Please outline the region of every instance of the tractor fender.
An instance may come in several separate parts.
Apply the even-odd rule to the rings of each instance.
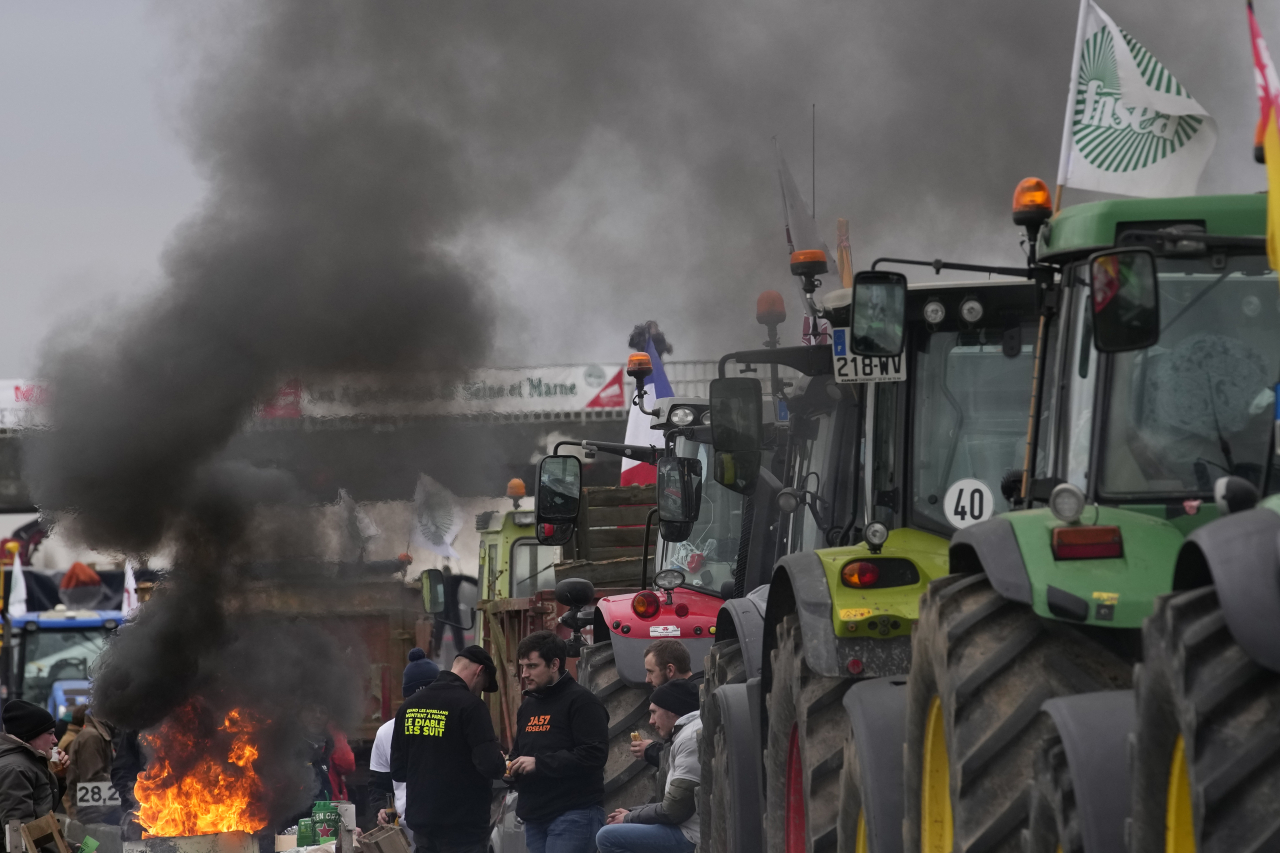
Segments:
[[[763,686],[766,692],[771,686],[771,673],[767,664],[771,650],[776,645],[775,628],[792,611],[798,615],[802,632],[806,665],[817,674],[826,677],[846,677],[851,674],[873,677],[903,674],[910,669],[911,637],[907,635],[888,638],[837,638],[834,629],[832,600],[826,572],[818,555],[811,551],[786,555],[776,564],[765,610],[764,634],[761,655]]]
[[[766,605],[769,589],[766,584],[755,589],[744,598],[725,601],[717,617],[715,640],[735,639],[739,641],[748,680],[760,675]]]
[[[728,819],[729,849],[746,853],[762,853],[763,828],[761,820],[764,810],[760,754],[761,735],[760,706],[760,680],[757,676],[743,683],[720,686],[711,697],[716,703],[725,729],[728,764],[728,781],[732,789],[729,802],[734,804]]]
[[[1265,507],[1229,514],[1190,533],[1179,552],[1174,573],[1175,589],[1186,589],[1213,582],[1231,636],[1254,661],[1274,672],[1280,672],[1280,634],[1275,627],[1280,621],[1280,514]]]
[[[863,801],[869,848],[884,853],[901,853],[903,846],[902,832],[904,779],[903,774],[903,753],[907,712],[907,677],[895,676],[858,682],[844,694],[842,701],[849,719],[857,752],[860,775],[859,786],[862,791],[875,791],[874,796],[865,796]]]
[[[1004,598],[1028,605],[1032,604],[1032,588],[1012,524],[1005,517],[997,516],[990,519],[960,530],[952,537],[949,552],[951,574],[986,573],[996,591]]]
[[[1130,805],[1130,783],[1127,744],[1136,722],[1136,707],[1134,690],[1087,693],[1050,699],[1041,706],[1052,718],[1062,741],[1076,798],[1077,812],[1084,853],[1122,853],[1126,850],[1125,827]]]

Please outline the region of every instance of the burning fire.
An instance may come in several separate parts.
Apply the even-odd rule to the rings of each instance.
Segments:
[[[203,708],[198,700],[193,700],[172,714],[155,732],[144,737],[154,754],[145,772],[138,777],[134,792],[139,805],[138,821],[151,837],[191,836],[234,831],[255,832],[268,824],[263,783],[252,765],[260,753],[253,740],[265,723],[248,710],[233,709],[215,730],[201,720]]]

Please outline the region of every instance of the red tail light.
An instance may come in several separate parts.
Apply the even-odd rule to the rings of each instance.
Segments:
[[[854,561],[845,565],[841,571],[841,579],[843,584],[850,587],[861,588],[873,586],[879,579],[880,573],[879,569],[875,564],[865,561]]]
[[[1116,526],[1063,526],[1052,530],[1052,549],[1056,560],[1069,560],[1115,558],[1123,557],[1123,546],[1120,528]]]
[[[644,591],[633,597],[632,608],[634,613],[641,618],[650,618],[656,616],[660,608],[660,601],[658,595],[652,591]]]

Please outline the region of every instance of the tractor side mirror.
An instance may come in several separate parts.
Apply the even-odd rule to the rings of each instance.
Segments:
[[[658,460],[656,477],[657,489],[657,501],[660,522],[684,524],[697,521],[701,502],[702,466],[700,460],[688,458],[665,457]]]
[[[425,609],[428,614],[437,614],[443,612],[445,606],[444,577],[442,571],[438,569],[425,569],[421,576],[423,600]]]
[[[871,270],[855,273],[853,284],[850,347],[855,355],[877,357],[897,357],[903,350],[907,283],[905,275],[895,272]]]
[[[595,609],[590,606],[595,597],[594,585],[589,581],[578,578],[568,578],[558,582],[555,588],[556,601],[567,608],[567,612],[559,617],[558,622],[571,630],[573,634],[567,643],[570,657],[580,657],[581,651],[587,644],[580,631],[593,625]]]
[[[762,406],[762,388],[759,380],[747,377],[713,379],[710,386],[711,424],[713,452],[713,477],[716,482],[735,492],[746,493],[755,486],[761,460]],[[684,541],[668,537],[664,526],[663,538],[669,541]]]
[[[575,456],[550,456],[543,458],[539,465],[535,502],[536,524],[540,530],[543,525],[571,525],[577,520],[581,499],[581,463]]]
[[[1092,294],[1094,345],[1099,352],[1114,353],[1147,348],[1159,340],[1158,281],[1154,254],[1147,248],[1127,248],[1096,253],[1089,258]]]

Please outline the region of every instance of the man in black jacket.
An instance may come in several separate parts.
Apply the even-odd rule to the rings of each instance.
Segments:
[[[489,712],[479,693],[496,691],[496,668],[489,654],[479,646],[468,646],[457,655],[450,672],[440,674],[433,683],[415,693],[397,712],[391,747],[391,779],[407,783],[406,823],[415,835],[417,853],[481,853],[486,850],[490,827],[491,781],[504,776],[504,760],[494,733]]]
[[[517,716],[517,731],[509,773],[516,778],[519,795],[516,813],[524,822],[528,853],[595,853],[595,836],[605,820],[603,805],[604,770],[608,748],[608,713],[601,701],[564,670],[568,652],[564,641],[549,630],[528,635],[516,650],[525,697]]]

